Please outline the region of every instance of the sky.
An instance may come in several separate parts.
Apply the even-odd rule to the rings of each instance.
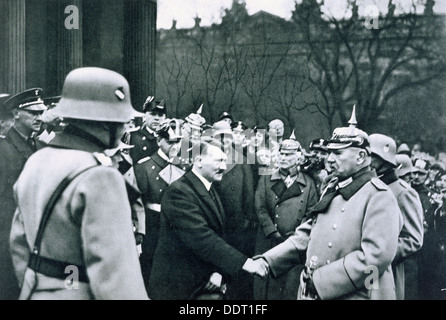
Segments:
[[[157,26],[158,29],[171,29],[173,19],[177,21],[177,28],[189,28],[193,27],[195,23],[194,19],[196,16],[201,17],[201,26],[208,26],[214,23],[219,23],[224,13],[224,8],[231,8],[233,0],[157,0],[158,11]],[[296,1],[299,3],[303,0],[245,0],[247,10],[250,15],[262,10],[281,17],[287,20],[291,18],[291,14],[294,9]],[[348,17],[348,11],[346,15],[346,0],[325,0],[325,7],[324,13],[335,18]],[[359,15],[363,14],[368,6],[374,5],[384,13],[389,0],[359,0],[360,6]],[[409,10],[408,4],[413,1],[417,3],[423,2],[426,0],[392,0],[400,10]],[[446,14],[446,0],[436,0],[436,4],[434,8],[434,12]]]

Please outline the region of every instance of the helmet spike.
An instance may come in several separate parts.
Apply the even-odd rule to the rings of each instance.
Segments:
[[[202,112],[203,105],[202,103],[196,113],[199,114],[203,113]]]
[[[354,105],[353,108],[351,117],[349,121],[348,122],[350,126],[350,127],[355,128],[356,128],[357,123],[356,116],[356,105]]]
[[[294,129],[293,130],[289,138],[289,139],[296,140],[295,132]]]

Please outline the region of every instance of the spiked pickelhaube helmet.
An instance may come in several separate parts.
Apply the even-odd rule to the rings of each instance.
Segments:
[[[370,142],[368,134],[361,130],[356,127],[357,124],[355,111],[355,107],[354,105],[351,118],[348,123],[349,123],[349,127],[344,127],[336,128],[333,132],[332,136],[328,142],[327,147],[328,150],[345,149],[343,148],[354,147],[364,149],[370,154]]]
[[[199,109],[198,109],[196,113],[192,113],[188,115],[185,119],[187,123],[189,123],[190,126],[196,129],[200,129],[200,131],[202,127],[206,122],[205,118],[201,116],[203,105],[202,103]]]
[[[282,141],[282,142],[280,145],[279,152],[284,153],[288,153],[286,154],[293,153],[298,151],[302,151],[302,147],[299,141],[297,141],[295,136],[294,129],[293,131],[289,138]]]

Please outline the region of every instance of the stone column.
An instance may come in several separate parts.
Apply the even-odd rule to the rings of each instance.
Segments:
[[[0,0],[1,39],[0,48],[1,55],[0,58],[0,93],[5,93],[14,94],[26,89],[26,63],[25,22],[25,0]]]
[[[58,95],[62,93],[63,83],[67,74],[72,70],[83,66],[83,39],[82,34],[83,30],[82,9],[82,0],[50,0],[47,2],[48,8],[48,13],[52,15],[48,22],[48,31],[50,36],[47,37],[48,45],[50,49],[50,54],[48,55],[47,68],[47,78],[52,85],[48,90],[52,95]],[[77,28],[72,28],[74,26]]]
[[[155,82],[156,37],[156,28],[157,4],[156,0],[125,0],[125,22],[124,69],[124,75],[130,83],[132,103],[135,109],[140,110],[147,95],[155,95],[156,91]]]

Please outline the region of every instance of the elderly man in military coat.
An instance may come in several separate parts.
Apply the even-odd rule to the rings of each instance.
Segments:
[[[8,98],[5,102],[3,111],[12,113],[14,117],[14,123],[4,138],[0,138],[0,201],[1,205],[0,214],[0,300],[18,299],[19,292],[9,250],[9,237],[11,225],[16,205],[13,194],[13,187],[28,158],[43,144],[34,137],[40,130],[42,122],[41,119],[42,113],[47,109],[42,98],[43,90],[39,88],[34,88],[26,90]]]
[[[296,140],[293,134],[291,139],[284,140],[279,149],[279,169],[273,172],[273,174],[260,176],[259,184],[255,194],[255,206],[260,226],[257,233],[256,246],[256,254],[262,253],[285,241],[301,223],[307,220],[306,214],[309,209],[317,203],[317,191],[313,179],[308,175],[300,171],[302,153],[301,144]],[[264,279],[254,279],[254,296],[256,300],[296,300],[299,276],[303,268],[302,264],[278,277],[271,277],[271,275]]]
[[[50,300],[109,299],[148,299],[141,273],[135,240],[132,228],[131,211],[123,176],[113,165],[112,160],[106,156],[106,152],[117,147],[124,132],[124,126],[131,118],[133,111],[130,101],[129,85],[126,79],[116,72],[100,68],[81,68],[71,71],[66,77],[60,102],[54,110],[69,124],[63,132],[57,134],[47,147],[36,152],[27,162],[14,188],[17,205],[10,236],[12,257],[21,289],[20,299]]]
[[[223,293],[227,279],[243,270],[250,273],[265,276],[267,272],[267,265],[264,261],[252,259],[229,244],[226,240],[225,228],[226,216],[218,194],[215,189],[214,182],[221,181],[225,170],[227,157],[218,145],[214,143],[201,142],[192,169],[184,174],[181,178],[169,185],[161,201],[161,215],[159,239],[153,262],[148,291],[150,298],[157,300],[178,300],[199,299],[202,293]]]
[[[420,250],[423,244],[423,211],[420,199],[416,191],[407,183],[397,177],[396,171],[396,142],[390,137],[380,134],[371,134],[370,141],[372,156],[372,166],[376,171],[380,179],[389,186],[396,198],[402,214],[401,219],[401,229],[398,241],[398,248],[395,258],[392,263],[397,297],[398,300],[414,300],[418,299],[418,262],[416,253]]]
[[[349,127],[336,129],[327,147],[331,152],[327,161],[336,177],[329,183],[320,200],[313,208],[311,212],[312,217],[296,229],[295,234],[279,245],[263,254],[264,259],[268,261],[272,274],[277,277],[297,264],[306,261],[306,266],[301,275],[298,299],[396,299],[395,287],[391,264],[397,252],[399,229],[399,209],[396,199],[386,184],[377,178],[375,172],[370,169],[370,151],[368,134],[356,128],[356,119],[352,116]]]
[[[141,192],[144,205],[145,215],[145,223],[146,231],[142,245],[142,252],[140,258],[141,265],[144,281],[147,289],[154,255],[157,246],[160,223],[161,201],[165,191],[169,185],[181,177],[186,172],[174,163],[178,153],[182,137],[180,122],[176,119],[166,119],[157,130],[157,139],[159,147],[158,151],[150,157],[144,158],[134,165],[134,169],[138,187]]]

